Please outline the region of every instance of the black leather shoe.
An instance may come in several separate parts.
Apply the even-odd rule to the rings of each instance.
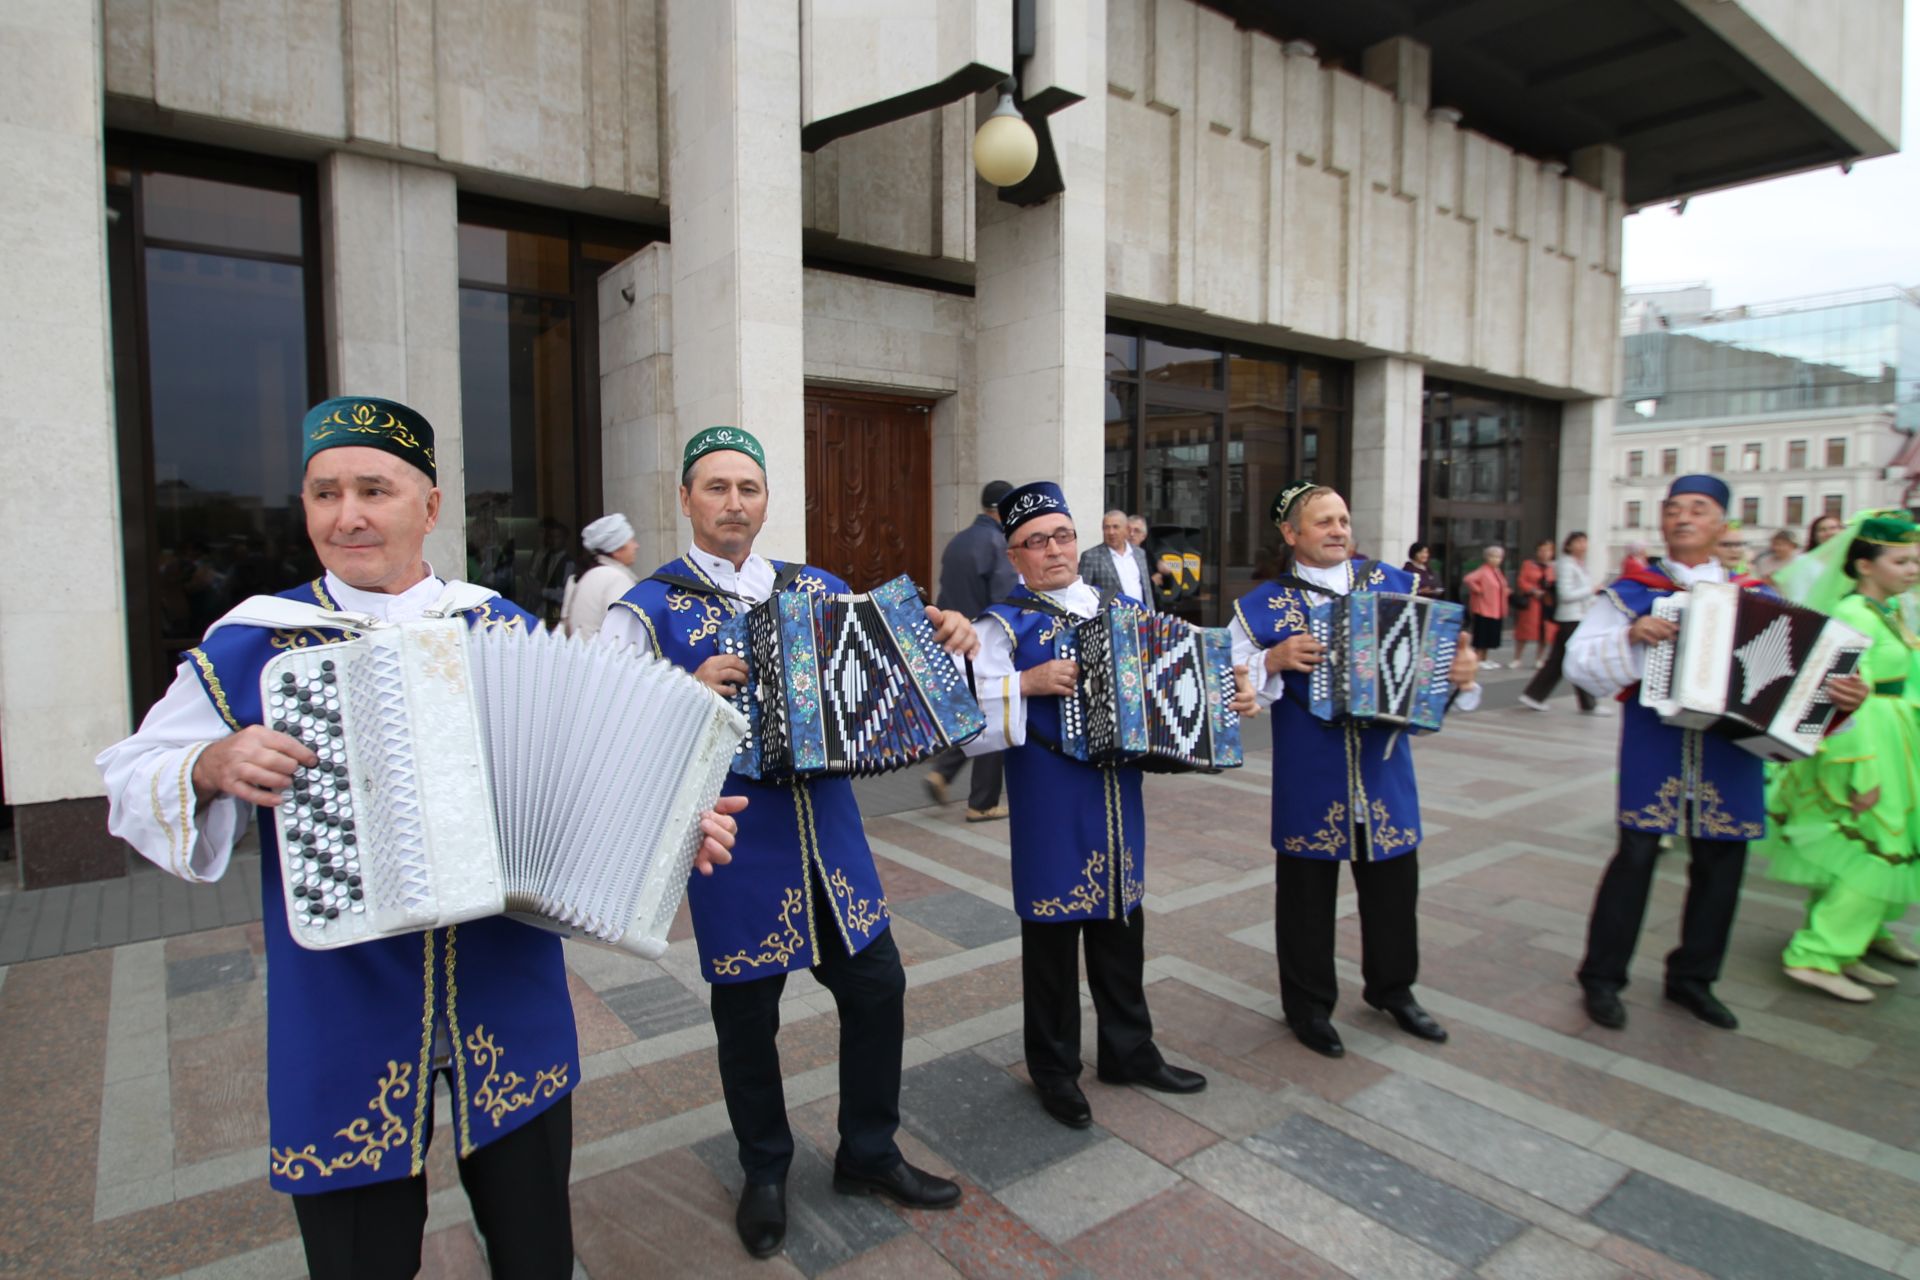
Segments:
[[[953,1181],[930,1174],[902,1160],[885,1173],[871,1175],[855,1173],[836,1164],[833,1176],[833,1190],[844,1195],[882,1195],[905,1207],[917,1209],[946,1209],[958,1204],[962,1189]]]
[[[1085,1129],[1091,1124],[1092,1114],[1086,1097],[1075,1082],[1069,1080],[1035,1084],[1042,1106],[1046,1113],[1062,1124],[1074,1129]]]
[[[1665,998],[1685,1008],[1701,1021],[1719,1029],[1734,1030],[1739,1026],[1736,1016],[1706,989],[1677,986],[1668,986],[1665,991]]]
[[[1391,1006],[1372,1006],[1391,1017],[1403,1031],[1418,1038],[1437,1043],[1446,1043],[1449,1037],[1447,1031],[1426,1011],[1416,1002],[1409,998],[1403,1003]]]
[[[736,1211],[736,1229],[743,1246],[754,1258],[767,1258],[780,1251],[784,1242],[787,1222],[784,1182],[746,1185]]]
[[[1149,1069],[1131,1074],[1103,1071],[1099,1072],[1098,1078],[1105,1083],[1120,1085],[1137,1085],[1162,1092],[1181,1094],[1195,1093],[1206,1089],[1207,1079],[1202,1074],[1163,1062]]]
[[[1627,1022],[1627,1011],[1617,992],[1589,988],[1584,990],[1584,1004],[1591,1020],[1603,1028],[1618,1030],[1624,1028]]]
[[[1289,1027],[1300,1042],[1312,1051],[1330,1058],[1342,1058],[1345,1052],[1344,1046],[1328,1017],[1320,1016],[1298,1022],[1290,1022]]]

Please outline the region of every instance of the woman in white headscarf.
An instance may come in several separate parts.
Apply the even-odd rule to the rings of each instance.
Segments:
[[[581,540],[587,550],[595,554],[597,563],[584,574],[568,582],[562,609],[562,626],[572,635],[591,638],[597,635],[610,607],[637,583],[638,579],[631,567],[638,549],[631,524],[623,514],[613,513],[591,522],[582,531]]]

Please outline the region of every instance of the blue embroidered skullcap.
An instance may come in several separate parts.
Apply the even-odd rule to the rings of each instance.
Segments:
[[[345,396],[328,399],[310,409],[302,422],[303,467],[318,453],[341,445],[377,448],[412,464],[437,484],[433,430],[424,415],[411,407],[392,400],[363,396]]]
[[[998,504],[998,512],[1003,531],[1009,537],[1023,524],[1041,516],[1053,514],[1070,515],[1061,487],[1051,482],[1038,481],[1014,489],[1001,498]]]
[[[1666,495],[1668,499],[1695,494],[1710,498],[1724,511],[1730,509],[1731,499],[1729,486],[1717,477],[1705,474],[1681,475],[1673,481]]]

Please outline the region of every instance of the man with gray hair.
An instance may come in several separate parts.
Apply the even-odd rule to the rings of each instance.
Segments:
[[[1087,549],[1081,555],[1078,568],[1079,576],[1099,592],[1102,608],[1119,594],[1140,602],[1147,611],[1153,611],[1154,605],[1150,587],[1150,569],[1143,549],[1132,542],[1129,535],[1129,518],[1124,511],[1114,509],[1106,512],[1102,519],[1103,545]]]

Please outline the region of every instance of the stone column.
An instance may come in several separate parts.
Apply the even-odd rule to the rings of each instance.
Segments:
[[[1612,435],[1618,401],[1609,397],[1566,402],[1561,407],[1561,417],[1557,506],[1557,540],[1563,541],[1568,534],[1579,529],[1589,535],[1588,568],[1596,577],[1604,574],[1618,559],[1609,552],[1615,512],[1610,480],[1613,470],[1609,460]]]
[[[758,549],[769,556],[795,560],[805,555],[802,221],[798,7],[789,0],[667,0],[671,299],[674,405],[680,439],[708,425],[741,425],[757,435],[767,452],[771,504]]]
[[[666,243],[653,243],[605,273],[599,279],[602,469],[605,510],[625,513],[633,525],[639,546],[634,568],[646,572],[680,554],[689,542],[689,526],[677,507],[677,486],[683,441],[675,415],[670,289],[673,249]]]
[[[464,577],[466,562],[459,336],[456,184],[451,174],[410,164],[335,151],[320,164],[321,235],[326,276],[323,285],[329,394],[365,394],[399,400],[421,411],[434,426],[436,467],[443,500],[439,524],[427,538],[426,558],[442,576]]]
[[[28,888],[124,873],[128,853],[106,834],[106,808],[92,756],[131,730],[121,527],[109,330],[104,205],[101,13],[97,5],[53,4],[0,8],[0,49],[21,53],[3,60],[16,75],[0,139],[0,170],[13,178],[0,186],[0,243],[7,246],[6,288],[0,301],[0,468],[7,492],[0,504],[0,743],[7,801],[14,805],[18,876]]]
[[[1104,338],[1106,322],[1106,5],[1096,1],[1085,5],[1086,67],[1098,70],[1087,79],[1100,88],[1048,118],[1066,189],[1039,206],[1020,208],[1004,202],[983,182],[977,190],[976,342],[979,409],[973,477],[955,477],[961,488],[997,477],[1016,484],[1042,478],[1060,481],[1088,546],[1097,537],[1104,487]],[[982,117],[994,103],[982,100]]]
[[[1351,461],[1351,479],[1348,496],[1357,547],[1371,557],[1396,567],[1403,561],[1408,545],[1419,537],[1419,473],[1420,469],[1424,367],[1415,361],[1386,357],[1357,362],[1354,367]]]

